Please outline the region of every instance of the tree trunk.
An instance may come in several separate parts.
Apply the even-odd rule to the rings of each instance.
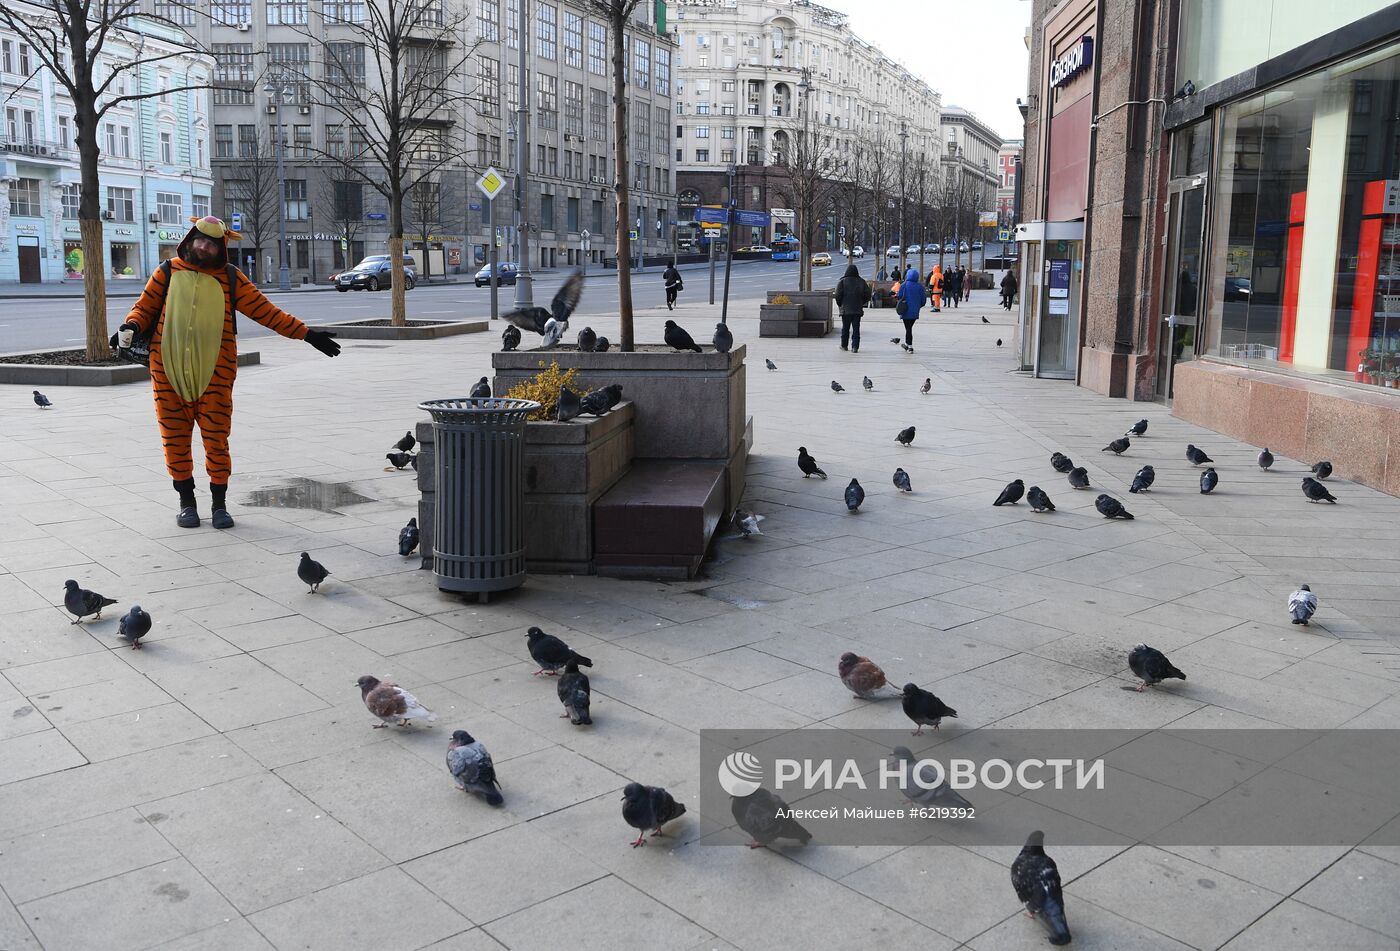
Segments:
[[[616,12],[611,21],[613,53],[613,119],[615,142],[614,152],[616,211],[616,255],[618,275],[620,331],[620,350],[631,353],[635,348],[631,284],[629,224],[630,219],[629,188],[628,131],[625,80],[626,50],[624,44],[625,17],[614,1]]]
[[[76,141],[80,157],[80,189],[79,222],[84,259],[85,359],[90,362],[109,359],[112,353],[108,343],[105,284],[108,267],[103,247],[104,235],[99,177],[98,121],[93,98],[84,102],[75,102]]]
[[[403,265],[404,251],[403,195],[400,186],[401,178],[391,183],[389,207],[390,223],[390,236],[388,242],[388,252],[391,258],[392,269],[391,306],[391,325],[397,327],[406,326],[406,308]]]

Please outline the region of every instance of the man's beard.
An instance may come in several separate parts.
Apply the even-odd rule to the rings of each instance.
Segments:
[[[204,252],[194,246],[190,246],[184,254],[188,262],[198,267],[206,267],[210,266],[216,262],[216,255]]]

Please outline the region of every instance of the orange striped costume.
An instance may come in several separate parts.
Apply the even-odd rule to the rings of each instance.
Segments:
[[[234,319],[235,310],[289,339],[304,340],[308,327],[273,304],[236,268],[237,288],[230,294],[228,269],[221,263],[216,267],[198,268],[177,256],[171,259],[169,282],[162,267],[155,270],[127,318],[144,335],[154,323],[149,367],[166,463],[172,479],[181,480],[193,478],[192,438],[194,426],[198,424],[205,451],[206,468],[212,484],[226,484],[232,472],[228,444],[233,409],[232,390],[237,370],[237,350]],[[224,304],[222,337],[211,375],[202,390],[189,399],[180,394],[181,386],[189,393],[192,385],[171,383],[162,354],[166,308],[173,300],[171,287],[183,283],[177,275],[184,270],[216,280],[223,290]],[[191,274],[183,280],[200,280]]]

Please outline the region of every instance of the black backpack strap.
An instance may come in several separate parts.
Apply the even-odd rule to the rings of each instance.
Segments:
[[[239,268],[235,264],[229,263],[226,265],[230,300],[230,313],[233,326],[233,334],[237,336],[237,323],[236,294],[240,272]]]

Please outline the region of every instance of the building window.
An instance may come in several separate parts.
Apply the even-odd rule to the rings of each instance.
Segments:
[[[565,8],[564,15],[564,35],[565,65],[577,69],[582,69],[583,18]]]
[[[590,126],[589,139],[599,141],[606,141],[607,137],[608,107],[608,95],[605,90],[597,89],[590,89],[589,126]]]
[[[213,0],[211,7],[211,17],[215,25],[235,26],[252,22],[251,0]]]
[[[498,43],[500,36],[500,7],[499,0],[480,0],[478,7],[477,20],[478,38],[482,41],[487,42]]]
[[[256,125],[238,125],[239,139],[238,156],[246,158],[256,158],[259,153],[259,146]]]
[[[24,216],[37,217],[41,215],[40,180],[32,178],[20,178],[12,181],[9,191],[9,213],[13,216]]]
[[[506,7],[506,24],[507,46],[511,49],[520,49],[520,40],[518,27],[519,21],[519,0],[507,0]]]
[[[354,103],[359,97],[359,93],[365,82],[365,44],[358,42],[334,42],[325,44],[325,55],[324,74],[327,90],[332,97],[343,103]]]
[[[182,195],[178,193],[156,192],[157,213],[161,223],[170,224],[179,224],[184,220]]]
[[[583,86],[579,83],[566,81],[564,85],[565,92],[564,103],[564,132],[582,138],[583,132]]]
[[[641,89],[650,89],[651,67],[651,47],[650,43],[640,38],[634,38],[633,44],[634,56],[634,74],[637,87]]]
[[[589,35],[588,48],[589,72],[595,75],[606,76],[608,72],[607,67],[607,25],[590,22],[588,26]]]
[[[288,221],[303,221],[309,218],[309,204],[307,198],[307,183],[305,179],[285,179],[285,216]]]
[[[134,221],[134,190],[130,188],[113,187],[109,186],[107,190],[107,210],[113,221],[129,223]],[[13,187],[11,193],[12,197],[14,193]]]
[[[274,83],[284,83],[294,91],[294,101],[305,103],[310,101],[309,88],[310,56],[309,43],[269,43],[268,48],[268,78]],[[270,18],[273,8],[270,3],[268,7]]]
[[[14,73],[14,41],[8,39],[0,40],[0,71],[7,73]]]
[[[309,240],[303,239],[296,239],[294,242],[295,254],[295,263],[293,266],[299,269],[306,269],[310,267],[310,257]]]
[[[539,206],[540,216],[540,227],[545,230],[553,230],[555,226],[554,215],[554,195],[545,194],[540,196],[540,202]]]
[[[710,154],[709,149],[696,149],[696,163],[708,163],[710,160]]]
[[[491,117],[500,116],[500,62],[483,53],[478,59],[477,71],[478,89],[478,108],[481,115]]]
[[[174,163],[174,153],[173,132],[167,131],[160,131],[159,137],[160,163],[170,165]]]
[[[736,130],[732,127],[726,127],[722,129],[721,137],[724,139],[735,139],[736,135]]]
[[[567,199],[566,210],[566,230],[573,233],[578,233],[580,229],[580,200],[574,196]]]
[[[542,72],[536,72],[536,93],[537,119],[541,129],[554,130],[558,128],[558,77]]]
[[[194,137],[194,142],[196,149],[196,167],[201,168],[207,167],[207,161],[205,140],[202,135],[197,132]]]
[[[557,59],[557,22],[558,12],[557,8],[550,4],[538,4],[536,10],[536,56],[550,61]]]
[[[655,90],[658,95],[669,96],[671,81],[671,54],[670,50],[658,45],[655,51]]]
[[[210,197],[206,195],[193,195],[191,199],[191,215],[197,218],[203,218],[211,214]]]
[[[60,147],[67,149],[72,147],[72,119],[66,115],[59,115],[57,119],[59,142]]]
[[[654,150],[659,159],[666,154],[668,147],[669,116],[668,111],[663,107],[657,105],[654,109]]]
[[[254,59],[252,43],[217,43],[212,46],[214,59],[213,100],[215,105],[251,105],[253,101]]]
[[[710,103],[707,101],[701,101],[696,104],[696,115],[710,115]]]
[[[308,5],[307,0],[265,0],[266,6],[266,21],[268,25],[305,25],[308,21]]]
[[[126,125],[120,125],[117,130],[118,134],[117,141],[117,149],[116,154],[120,157],[128,159],[132,157],[132,130],[130,126]]]
[[[706,126],[697,126],[695,129],[695,137],[698,139],[707,139],[710,135],[710,127]]]
[[[735,149],[722,149],[720,154],[721,156],[721,162],[727,164],[733,164],[735,161]]]
[[[293,126],[293,136],[291,154],[292,158],[303,159],[308,158],[311,154],[312,142],[311,125],[298,125]]]
[[[324,0],[323,7],[325,20],[333,23],[360,24],[365,21],[365,8],[363,0]]]
[[[62,218],[70,220],[79,219],[81,188],[73,183],[61,186],[60,196],[62,205]]]
[[[195,10],[179,0],[154,0],[152,9],[155,17],[165,19],[172,23],[183,26],[193,25],[195,21]]]
[[[604,219],[603,202],[595,199],[592,203],[592,230],[595,235],[602,235],[604,228]]]

